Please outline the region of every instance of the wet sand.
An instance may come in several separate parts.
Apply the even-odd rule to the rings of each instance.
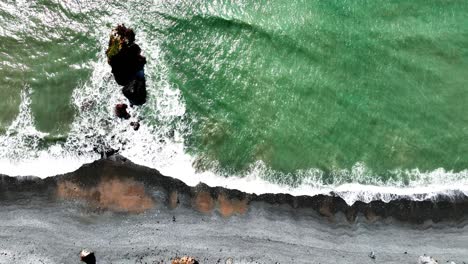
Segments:
[[[441,264],[451,260],[457,263],[468,263],[468,235],[466,201],[464,197],[452,198],[451,202],[441,197],[439,201],[412,202],[402,200],[393,204],[344,205],[334,196],[302,197],[292,197],[288,195],[252,195],[222,188],[211,188],[202,184],[191,188],[177,180],[162,176],[155,170],[135,165],[117,156],[111,159],[103,160],[84,166],[75,172],[45,179],[0,177],[0,263],[79,263],[79,251],[83,248],[94,250],[99,263],[168,263],[172,257],[187,255],[193,256],[203,263],[265,263],[416,263],[420,255],[427,254],[435,257]],[[371,251],[375,252],[375,260],[368,256]],[[404,211],[410,217],[402,217]],[[400,213],[395,212],[400,205]]]

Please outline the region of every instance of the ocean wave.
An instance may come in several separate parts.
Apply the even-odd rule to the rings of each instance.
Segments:
[[[386,181],[379,180],[363,163],[357,163],[350,169],[335,169],[328,173],[333,175],[331,183],[325,180],[325,172],[319,169],[300,170],[292,173],[296,177],[271,177],[279,174],[260,161],[255,162],[243,173],[227,175],[215,166],[201,172],[194,164],[200,158],[187,153],[183,135],[190,131],[189,125],[182,121],[186,112],[184,100],[179,89],[168,81],[168,68],[160,49],[163,38],[159,39],[148,33],[149,29],[141,26],[137,38],[148,59],[146,68],[149,96],[147,104],[131,109],[132,120],[139,120],[141,124],[139,131],[135,131],[129,126],[129,122],[114,118],[114,104],[127,102],[113,80],[103,52],[89,65],[94,69],[91,78],[75,87],[72,96],[72,103],[76,113],[67,136],[51,136],[61,140],[50,140],[50,135],[40,131],[36,128],[31,109],[31,95],[34,91],[26,85],[21,94],[21,102],[18,115],[7,129],[5,135],[0,135],[0,173],[16,176],[29,175],[45,177],[72,171],[100,157],[95,151],[96,146],[117,149],[119,153],[138,164],[158,169],[164,174],[178,178],[192,186],[202,182],[212,186],[221,186],[256,194],[267,193],[288,193],[294,195],[312,195],[333,193],[341,197],[349,204],[359,201],[368,202],[375,200],[389,201],[403,197],[419,200],[431,199],[440,194],[454,195],[460,192],[468,194],[468,169],[459,172],[449,171],[442,168],[431,171],[407,170],[398,170],[390,172],[394,177]],[[224,27],[234,27],[255,33],[266,39],[276,38],[271,32],[243,21],[213,16],[195,16],[190,20],[184,20],[183,23],[207,23],[213,26]],[[122,11],[117,9],[110,12],[112,16],[100,18],[101,25],[90,31],[99,41],[102,51],[106,48],[108,28],[106,24],[125,23],[137,26],[137,13],[130,18],[122,16]],[[308,52],[285,38],[282,46],[297,50],[300,54]]]
[[[184,103],[179,91],[170,86],[168,81],[163,78],[166,71],[159,51],[147,42],[143,41],[145,48],[152,60],[159,63],[148,63],[148,72],[161,74],[157,76],[148,76],[148,86],[151,91],[147,106],[134,108],[131,112],[135,119],[140,119],[142,124],[139,131],[133,131],[128,122],[116,119],[113,115],[113,106],[125,100],[117,91],[103,55],[95,64],[92,79],[76,88],[72,96],[72,102],[78,111],[65,142],[54,142],[45,145],[49,134],[36,130],[30,106],[32,90],[26,86],[22,93],[18,116],[8,128],[5,135],[0,136],[0,173],[15,176],[29,175],[45,177],[73,171],[83,165],[99,158],[93,147],[102,145],[119,150],[121,154],[138,164],[158,169],[164,174],[177,178],[192,186],[202,182],[212,186],[220,186],[255,194],[272,193],[285,193],[296,195],[334,194],[344,199],[350,205],[357,201],[368,202],[379,200],[386,202],[404,197],[415,200],[431,199],[441,194],[451,196],[461,192],[468,195],[468,169],[460,172],[447,171],[442,168],[427,172],[422,172],[417,169],[409,170],[398,170],[391,172],[398,178],[384,182],[370,172],[363,163],[356,163],[350,170],[340,169],[332,171],[334,182],[324,184],[325,173],[318,169],[301,170],[294,173],[296,177],[285,175],[278,177],[270,177],[279,174],[260,161],[255,162],[245,173],[237,175],[227,175],[216,169],[201,171],[194,166],[199,158],[186,153],[182,131],[187,128],[181,120],[185,112]],[[301,179],[293,183],[287,179]],[[153,78],[159,80],[154,83]]]

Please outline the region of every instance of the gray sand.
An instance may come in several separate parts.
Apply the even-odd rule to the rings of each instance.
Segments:
[[[90,211],[87,207],[77,202],[51,202],[39,199],[35,201],[19,201],[14,204],[0,204],[0,263],[80,263],[78,255],[81,248],[88,248],[95,251],[99,263],[168,263],[172,257],[187,255],[194,256],[202,263],[225,263],[230,257],[237,263],[416,263],[419,256],[425,254],[433,255],[441,264],[451,260],[457,263],[468,263],[468,228],[465,223],[458,223],[455,227],[447,224],[402,225],[388,219],[383,221],[368,224],[361,215],[353,225],[338,216],[333,221],[313,214],[262,204],[254,204],[246,214],[224,218],[217,213],[203,214],[192,209],[180,207],[173,210],[158,208],[139,214]],[[375,251],[375,260],[368,256],[371,251]]]

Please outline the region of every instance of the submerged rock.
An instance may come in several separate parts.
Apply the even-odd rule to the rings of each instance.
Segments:
[[[137,122],[130,122],[131,127],[132,126],[135,131],[137,131],[139,129],[140,125],[140,123],[136,121]]]
[[[144,66],[146,63],[146,58],[141,55],[141,49],[135,42],[135,34],[133,30],[122,24],[113,29],[110,36],[108,48],[106,54],[109,64],[112,68],[112,72],[117,83],[125,87],[122,90],[124,94],[130,101],[132,105],[140,105],[146,103],[146,91],[144,71]]]
[[[119,152],[119,149],[113,149],[112,147],[105,145],[98,145],[93,148],[93,151],[98,152],[96,153],[100,154],[101,158],[107,158],[112,156]]]
[[[127,104],[117,104],[115,107],[115,115],[120,118],[128,119],[130,118],[130,114],[127,112],[127,108],[128,108]]]

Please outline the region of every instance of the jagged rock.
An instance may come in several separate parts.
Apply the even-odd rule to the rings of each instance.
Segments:
[[[137,122],[130,122],[131,127],[132,126],[135,131],[137,131],[139,129],[140,125],[140,123],[136,121]]]
[[[144,72],[144,66],[146,63],[146,58],[141,55],[141,49],[135,42],[135,34],[133,30],[122,24],[113,29],[110,36],[108,49],[106,50],[106,54],[109,64],[112,68],[112,72],[117,83],[125,87],[122,90],[124,94],[130,101],[132,105],[140,105],[146,103],[146,88]]]
[[[375,259],[376,257],[375,253],[372,251],[369,253],[369,256],[371,259]]]
[[[132,80],[126,85],[122,88],[122,92],[129,101],[130,101],[131,105],[141,105],[145,103],[147,94],[146,88],[146,84],[144,76],[144,73],[139,72],[135,77],[136,78]]]
[[[82,250],[80,253],[80,260],[85,263],[88,264],[96,264],[96,259],[94,254],[95,253],[87,250],[86,250]]]
[[[423,255],[425,256],[420,256],[418,260],[418,264],[438,264],[438,263],[435,259],[430,256],[427,256]]]
[[[119,152],[119,149],[114,149],[108,146],[104,145],[98,145],[93,148],[93,150],[99,154],[100,154],[101,158],[107,158],[112,156]]]
[[[135,42],[135,34],[133,30],[129,28],[126,28],[123,24],[117,26],[111,33],[109,42],[109,46],[106,52],[109,64],[112,68],[112,72],[116,80],[119,85],[126,85],[135,78],[136,72],[142,71],[146,62],[146,58],[141,55],[141,49]]]
[[[127,108],[128,108],[127,104],[117,104],[115,107],[115,113],[117,117],[121,118],[128,119],[130,118],[130,114],[127,112]]]
[[[191,257],[189,257],[185,256],[181,258],[177,258],[173,260],[172,259],[172,264],[198,264],[199,262],[193,258]]]

